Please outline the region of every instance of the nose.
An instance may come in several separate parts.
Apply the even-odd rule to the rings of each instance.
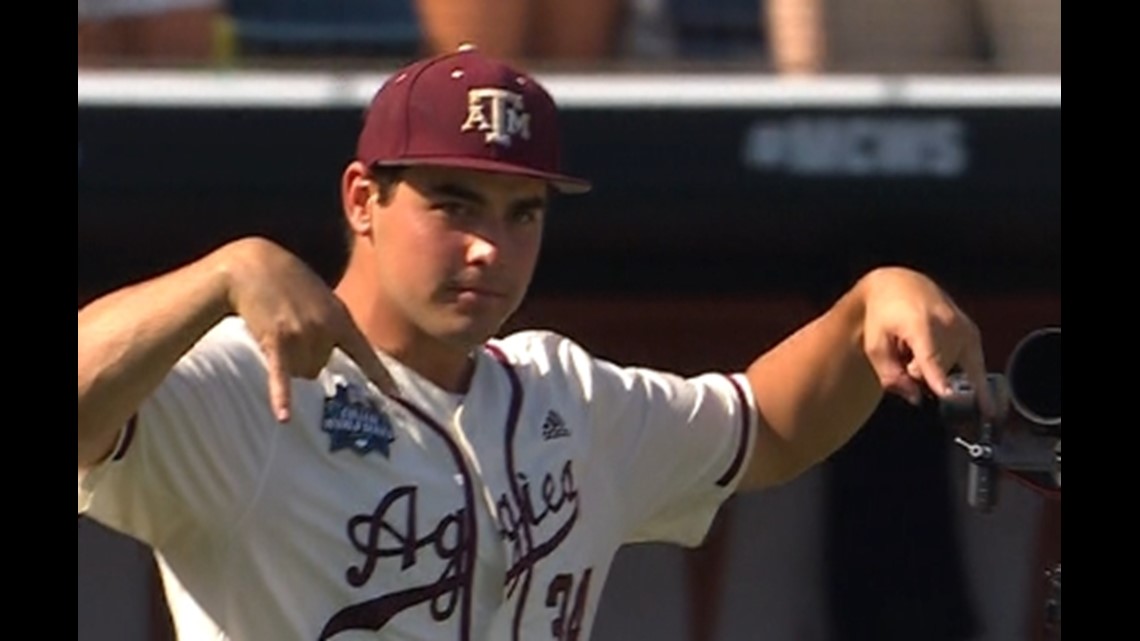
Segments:
[[[499,259],[501,242],[494,230],[485,229],[468,234],[467,249],[467,264],[488,266],[495,264]]]

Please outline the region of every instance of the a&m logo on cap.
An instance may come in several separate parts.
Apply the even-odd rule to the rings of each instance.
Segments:
[[[350,383],[337,382],[335,394],[325,398],[321,426],[321,430],[330,435],[330,452],[334,453],[343,449],[350,448],[359,455],[363,456],[373,451],[377,451],[387,459],[390,455],[390,445],[395,439],[391,418],[359,387]]]
[[[484,142],[510,147],[514,135],[526,140],[530,139],[530,115],[525,109],[522,95],[500,88],[477,88],[468,90],[468,107],[466,119],[460,128],[461,132],[484,132]]]

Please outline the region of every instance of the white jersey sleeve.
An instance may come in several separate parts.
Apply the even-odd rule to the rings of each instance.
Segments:
[[[641,367],[624,367],[592,355],[570,339],[546,332],[527,332],[515,339],[529,342],[549,357],[550,376],[566,378],[554,383],[565,386],[563,393],[577,395],[591,427],[591,473],[608,475],[625,519],[624,537],[627,542],[658,541],[694,546],[703,540],[719,507],[733,493],[750,461],[758,418],[750,385],[742,373],[712,373],[688,377]]]
[[[170,544],[172,538],[206,531],[227,533],[255,493],[277,432],[268,402],[267,374],[261,354],[240,319],[230,317],[208,332],[191,351],[184,355],[153,394],[142,405],[122,433],[114,453],[101,465],[78,477],[78,512],[158,548]]]

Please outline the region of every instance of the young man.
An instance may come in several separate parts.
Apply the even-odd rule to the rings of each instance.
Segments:
[[[888,267],[868,273],[828,311],[740,372],[689,378],[601,361],[564,336],[538,331],[495,337],[528,288],[538,256],[549,191],[580,192],[589,184],[560,173],[557,114],[553,100],[533,78],[469,48],[413,64],[395,74],[377,93],[340,185],[352,247],[343,277],[333,293],[298,259],[266,239],[239,239],[176,271],[105,296],[79,311],[78,510],[154,547],[180,638],[275,639],[587,639],[613,555],[626,542],[655,540],[695,546],[729,493],[784,482],[834,452],[862,425],[887,389],[917,402],[926,388],[944,394],[949,369],[958,365],[978,384],[986,371],[976,327],[934,283],[913,271]]]

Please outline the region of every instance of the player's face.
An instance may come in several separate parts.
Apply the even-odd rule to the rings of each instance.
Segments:
[[[387,205],[380,205],[375,220],[376,257],[382,294],[415,329],[466,350],[494,335],[521,302],[529,286],[539,253],[547,201],[547,186],[542,180],[465,170],[419,167],[406,170]]]

